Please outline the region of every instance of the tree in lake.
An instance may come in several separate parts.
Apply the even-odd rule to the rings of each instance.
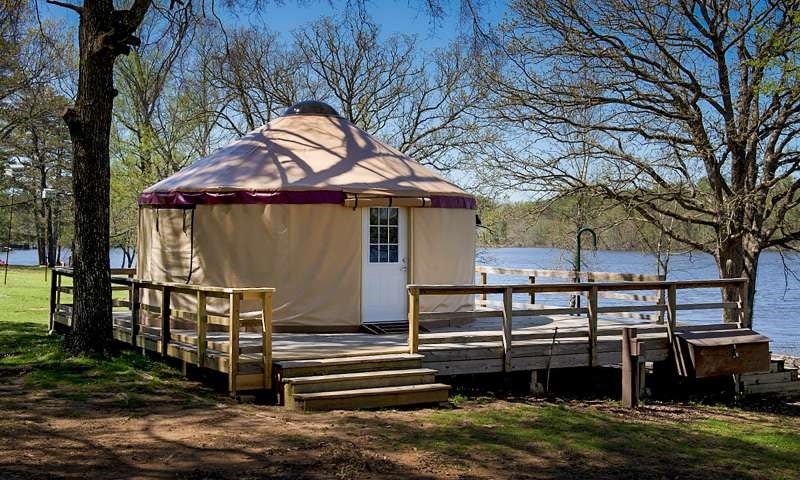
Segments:
[[[511,2],[510,17],[494,32],[486,34],[494,62],[485,69],[484,86],[491,91],[499,112],[512,132],[525,132],[528,138],[515,142],[512,155],[493,155],[489,162],[500,182],[546,195],[585,192],[626,208],[676,241],[715,256],[721,277],[748,277],[748,297],[752,303],[760,252],[769,248],[796,248],[800,224],[786,220],[797,213],[800,197],[798,135],[800,131],[800,73],[797,60],[800,46],[799,2],[777,0],[722,2],[655,0],[622,2],[615,0],[532,0]],[[576,157],[588,154],[592,157],[589,177],[579,176],[573,166]],[[736,300],[737,291],[725,291],[725,300]]]

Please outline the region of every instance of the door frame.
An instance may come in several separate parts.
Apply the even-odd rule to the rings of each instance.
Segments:
[[[408,207],[392,207],[387,205],[385,206],[369,206],[361,207],[359,214],[361,224],[360,237],[361,250],[360,261],[360,299],[359,306],[360,324],[365,323],[365,313],[364,309],[365,291],[365,269],[368,264],[368,259],[369,239],[368,235],[369,223],[369,214],[370,208],[396,208],[400,211],[405,211],[405,236],[402,232],[398,232],[398,240],[402,237],[405,241],[406,258],[405,281],[406,286],[411,283],[413,276],[412,264],[413,240],[413,214],[414,208]],[[404,286],[403,296],[405,305],[403,319],[407,319],[409,304],[406,287]],[[367,323],[379,323],[382,321],[367,321]]]

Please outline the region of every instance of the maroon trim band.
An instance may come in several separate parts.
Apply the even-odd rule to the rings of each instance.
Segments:
[[[232,192],[146,192],[141,194],[138,201],[139,205],[146,205],[176,208],[186,207],[201,204],[340,204],[344,202],[346,193],[338,191],[290,191],[268,192],[236,191]],[[476,201],[473,197],[451,196],[435,196],[430,196],[431,202],[430,207],[439,208],[476,209]]]

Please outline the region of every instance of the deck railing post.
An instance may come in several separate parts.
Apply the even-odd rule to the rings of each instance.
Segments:
[[[503,308],[502,331],[502,336],[504,360],[504,371],[507,372],[511,371],[512,349],[512,333],[513,303],[513,288],[507,286],[503,291]]]
[[[267,292],[263,294],[262,307],[262,344],[263,376],[264,374],[263,385],[264,389],[271,389],[272,381],[272,292]]]
[[[752,319],[749,313],[750,306],[749,299],[749,282],[745,279],[739,289],[739,306],[738,313],[740,326],[743,328],[752,328]]]
[[[536,295],[534,290],[529,291],[529,303],[531,304],[535,304],[536,302]],[[533,285],[534,284],[536,283],[536,277],[534,276],[529,276],[528,279],[529,279],[529,283]]]
[[[408,321],[409,325],[408,344],[409,353],[414,354],[418,353],[419,347],[419,316],[420,318],[419,290],[410,287],[408,291],[409,298]]]
[[[240,310],[241,293],[231,293],[229,296],[230,305],[229,314],[229,394],[235,395],[237,388],[238,367],[240,350],[239,344],[240,316],[239,318]]]
[[[170,306],[171,288],[166,286],[162,290],[161,317],[161,353],[164,357],[168,356],[168,348],[171,338],[170,311]]]
[[[590,354],[590,366],[596,366],[598,358],[597,346],[598,328],[598,287],[594,285],[590,287],[588,294],[588,316],[589,332]]]
[[[484,285],[488,284],[488,275],[485,271],[480,273],[481,284]],[[480,296],[481,300],[485,301],[489,298],[488,297],[485,291],[483,292],[482,292]]]
[[[141,296],[141,289],[139,283],[133,282],[132,287],[130,304],[131,314],[131,335],[130,344],[135,347],[137,342],[137,337],[139,333],[139,324]]]
[[[656,323],[659,324],[664,324],[665,310],[664,305],[665,307],[665,290],[659,289],[657,292],[657,305],[659,308]]]
[[[207,293],[202,290],[197,290],[197,322],[196,326],[197,330],[197,361],[199,368],[204,368],[206,364],[207,336],[207,322],[208,318],[207,313]]]
[[[677,324],[677,289],[675,284],[669,284],[667,291],[667,303],[668,321],[667,323],[670,343],[673,341],[673,333]]]
[[[53,333],[55,329],[55,323],[54,319],[56,306],[57,284],[57,278],[59,275],[55,269],[51,274],[50,297],[50,304],[49,329],[49,333]]]

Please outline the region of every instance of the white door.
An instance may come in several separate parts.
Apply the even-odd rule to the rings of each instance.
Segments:
[[[407,295],[406,291],[407,277],[407,208],[389,207],[363,207],[362,274],[362,323],[394,321],[405,321],[407,317]]]

